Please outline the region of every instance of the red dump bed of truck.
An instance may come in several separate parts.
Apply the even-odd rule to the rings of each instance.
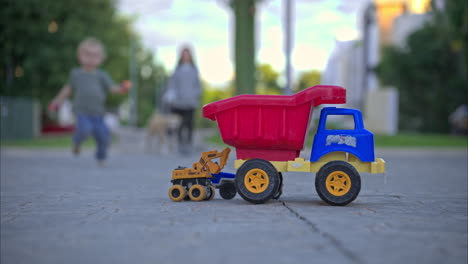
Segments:
[[[272,161],[281,161],[294,160],[299,154],[303,147],[309,121],[312,115],[313,107],[323,104],[341,104],[346,102],[346,89],[336,86],[316,85],[291,96],[273,95],[241,95],[208,104],[203,107],[203,116],[212,120],[216,120],[223,140],[227,144],[236,148],[237,159],[248,159],[259,158]]]

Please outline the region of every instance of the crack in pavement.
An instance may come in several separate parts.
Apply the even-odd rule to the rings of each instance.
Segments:
[[[28,205],[32,204],[32,201],[26,201],[19,204],[14,208],[8,211],[9,212],[2,213],[0,217],[1,219],[0,223],[5,224],[10,223],[16,220],[24,210],[26,210]]]
[[[281,200],[277,200],[295,216],[306,224],[311,228],[313,232],[317,233],[328,240],[337,250],[338,251],[353,262],[356,263],[363,263],[365,262],[361,259],[355,254],[345,247],[337,238],[330,234],[319,229],[316,224],[315,224],[304,216],[286,204],[287,203]]]

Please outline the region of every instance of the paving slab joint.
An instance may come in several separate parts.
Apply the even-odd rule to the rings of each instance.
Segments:
[[[350,250],[345,247],[342,242],[329,233],[320,230],[317,225],[302,215],[297,211],[292,208],[283,201],[282,200],[278,200],[283,206],[289,210],[292,214],[303,222],[310,227],[312,231],[319,234],[330,242],[337,250],[338,251],[354,263],[363,263],[365,262]]]

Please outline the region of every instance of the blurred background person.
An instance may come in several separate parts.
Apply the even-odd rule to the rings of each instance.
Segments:
[[[183,154],[191,151],[193,139],[193,125],[194,127],[193,117],[195,109],[199,107],[201,91],[201,85],[198,70],[193,57],[193,53],[188,46],[184,46],[181,51],[177,66],[173,73],[170,77],[168,81],[166,90],[163,96],[163,102],[169,105],[172,113],[179,115],[182,121],[179,127],[178,131],[179,151]]]
[[[107,157],[107,149],[111,138],[109,129],[106,124],[104,119],[105,111],[105,102],[109,92],[114,93],[125,93],[130,89],[131,83],[125,80],[121,85],[115,85],[110,76],[104,71],[97,68],[106,58],[104,47],[100,41],[94,38],[87,38],[78,45],[77,56],[81,67],[72,69],[70,73],[68,82],[51,102],[49,105],[49,110],[54,111],[59,108],[66,98],[73,94],[73,110],[76,117],[76,130],[73,139],[73,154],[78,155],[80,151],[81,144],[88,136],[92,134],[95,140],[97,149],[95,156],[99,165],[103,165]]]

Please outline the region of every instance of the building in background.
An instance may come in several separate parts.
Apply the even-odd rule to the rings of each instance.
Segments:
[[[364,68],[362,66],[362,54],[363,50],[360,41],[356,40],[350,41],[340,41],[336,40],[335,47],[329,59],[325,70],[322,75],[321,84],[344,86],[347,90],[347,105],[352,108],[360,108],[359,106],[361,99],[362,90],[361,81]]]
[[[347,88],[347,105],[352,108],[361,109],[364,113],[367,127],[374,132],[381,134],[396,134],[398,129],[398,94],[396,89],[391,87],[380,87],[378,80],[373,70],[379,63],[381,48],[387,45],[393,45],[404,47],[406,39],[411,33],[420,28],[431,18],[427,12],[430,10],[430,0],[369,0],[357,15],[361,30],[361,39],[343,42],[336,41],[335,49],[330,57],[322,78],[322,84],[339,85]]]
[[[419,14],[405,13],[398,17],[394,21],[391,42],[392,45],[397,46],[402,48],[405,46],[407,37],[421,27],[431,19],[431,17],[428,13],[424,14]]]

